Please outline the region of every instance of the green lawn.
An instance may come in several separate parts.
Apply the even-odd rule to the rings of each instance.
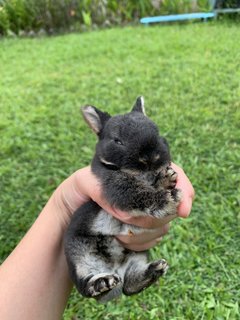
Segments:
[[[239,25],[229,24],[195,24],[147,27],[128,27],[82,34],[76,34],[40,39],[8,39],[0,41],[0,242],[0,259],[4,259],[14,247],[35,219],[54,188],[77,168],[87,165],[90,161],[94,150],[95,138],[80,117],[79,106],[90,103],[114,114],[128,111],[139,94],[144,95],[147,113],[159,126],[161,133],[166,136],[171,146],[173,160],[184,168],[195,188],[196,197],[190,219],[174,221],[169,233],[158,247],[151,251],[153,257],[163,257],[171,264],[167,276],[156,285],[136,296],[129,298],[124,297],[105,306],[99,305],[93,300],[82,299],[74,290],[63,319],[100,319],[147,320],[151,319],[172,320],[239,319],[240,283],[240,234],[239,195],[240,173],[239,161],[240,115],[240,38]]]

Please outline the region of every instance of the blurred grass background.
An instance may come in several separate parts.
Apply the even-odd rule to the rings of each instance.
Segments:
[[[240,284],[239,259],[240,255],[239,214],[239,196],[240,168],[239,164],[240,110],[240,42],[239,25],[232,23],[216,23],[144,27],[117,28],[81,34],[72,34],[50,38],[26,39],[5,39],[0,42],[0,219],[0,255],[1,261],[8,255],[33,222],[56,186],[75,170],[88,164],[93,154],[96,139],[86,126],[79,113],[79,106],[90,103],[113,114],[129,111],[137,95],[144,95],[147,114],[158,124],[160,131],[169,141],[174,162],[182,166],[194,185],[196,196],[191,216],[186,220],[174,221],[168,234],[159,246],[151,250],[152,258],[163,257],[171,264],[167,276],[157,284],[137,296],[118,300],[105,305],[98,305],[95,301],[83,299],[73,290],[63,319],[175,319],[239,319]]]

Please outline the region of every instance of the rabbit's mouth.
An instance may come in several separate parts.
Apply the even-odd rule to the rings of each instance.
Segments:
[[[109,169],[113,170],[117,170],[119,169],[117,165],[104,159],[103,157],[100,157],[100,161],[103,165]]]

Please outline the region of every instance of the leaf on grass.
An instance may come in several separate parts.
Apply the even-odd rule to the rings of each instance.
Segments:
[[[209,298],[208,302],[207,300],[206,308],[210,309],[214,309],[216,307],[216,303],[215,299],[213,295],[210,295]]]

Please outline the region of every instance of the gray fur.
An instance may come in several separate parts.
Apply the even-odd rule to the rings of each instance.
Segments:
[[[145,114],[143,97],[139,97],[133,107],[131,112],[123,115],[111,116],[92,106],[87,106],[82,109],[85,120],[91,128],[98,136],[99,140],[96,146],[96,152],[92,162],[92,171],[101,183],[105,197],[112,206],[128,212],[133,216],[149,216],[160,218],[175,214],[181,198],[180,190],[175,188],[177,175],[170,166],[170,155],[168,145],[165,139],[160,136],[157,127]],[[128,235],[141,233],[144,229],[123,223],[107,213],[93,201],[89,201],[78,209],[73,215],[65,236],[65,252],[69,268],[70,275],[79,292],[86,297],[93,297],[101,301],[108,301],[121,294],[131,295],[139,292],[149,286],[165,273],[168,267],[164,259],[148,263],[146,252],[135,252],[126,249],[116,240],[115,235]]]

